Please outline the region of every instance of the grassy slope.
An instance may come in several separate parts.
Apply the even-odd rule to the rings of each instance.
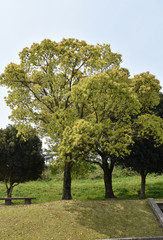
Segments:
[[[153,215],[153,213],[148,205],[146,200],[142,201],[138,200],[126,200],[90,201],[77,201],[73,200],[71,201],[59,201],[47,203],[33,204],[29,206],[19,205],[8,206],[0,205],[0,212],[1,216],[0,221],[0,239],[5,240],[9,239],[16,240],[22,239],[31,240],[39,239],[44,240],[54,239],[59,240],[82,240],[103,238],[104,239],[109,238],[130,237],[159,236],[163,235],[163,232],[161,228]]]
[[[72,240],[82,240],[104,238],[132,237],[155,236],[162,236],[163,232],[156,219],[146,200],[138,200],[137,190],[140,189],[140,176],[125,177],[120,175],[115,177],[113,183],[116,196],[122,199],[110,200],[104,200],[104,185],[102,179],[92,180],[73,180],[72,185],[72,189],[73,199],[77,199],[77,201],[60,201],[62,193],[62,181],[55,181],[55,179],[48,181],[40,181],[21,184],[15,188],[13,196],[36,196],[37,200],[32,205],[27,206],[17,203],[11,206],[5,206],[3,201],[0,205],[0,240],[27,239],[33,240],[39,239],[43,240],[50,239],[63,240],[61,239]],[[150,175],[147,179],[147,197],[150,197],[163,199],[163,176]],[[5,196],[5,188],[3,184],[0,184],[0,197]],[[123,200],[125,199],[133,199],[131,200]]]

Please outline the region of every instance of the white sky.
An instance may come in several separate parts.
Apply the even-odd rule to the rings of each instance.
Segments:
[[[29,46],[34,42],[40,42],[47,37],[52,40],[59,41],[63,38],[77,38],[91,44],[102,43],[111,44],[111,48],[113,52],[121,53],[123,62],[122,66],[128,68],[132,76],[139,73],[149,71],[159,79],[163,88],[163,10],[163,0],[43,0],[0,0],[0,34],[0,75],[4,70],[5,66],[11,62],[19,63],[18,54],[24,47]],[[3,99],[6,94],[6,89],[0,87],[0,128],[5,128],[9,122],[8,117],[10,110],[6,105]]]

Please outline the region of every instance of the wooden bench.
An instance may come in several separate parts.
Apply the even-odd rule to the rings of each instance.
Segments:
[[[31,204],[31,200],[33,199],[37,199],[34,197],[10,197],[12,198],[8,197],[6,198],[0,198],[0,200],[5,200],[5,205],[11,205],[11,201],[14,200],[25,200],[25,204]]]

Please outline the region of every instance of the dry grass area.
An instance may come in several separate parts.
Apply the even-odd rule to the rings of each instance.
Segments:
[[[46,203],[33,204],[31,205],[15,204],[11,206],[0,205],[0,240],[39,240],[48,240],[52,239],[59,240],[87,240],[126,237],[134,237],[163,236],[163,231],[155,217],[146,200],[111,200],[81,201],[77,201],[73,200],[71,201],[58,201]]]

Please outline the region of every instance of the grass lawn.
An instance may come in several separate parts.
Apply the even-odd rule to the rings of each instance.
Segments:
[[[113,186],[117,199],[111,200],[104,200],[104,184],[102,179],[90,180],[92,179],[82,180],[72,180],[72,194],[74,200],[68,201],[60,201],[62,196],[62,182],[54,179],[47,181],[43,181],[29,182],[19,185],[14,189],[13,196],[23,197],[33,196],[37,198],[32,205],[25,205],[17,201],[12,206],[5,206],[4,201],[0,202],[0,240],[16,239],[29,240],[36,239],[47,240],[51,239],[60,240],[75,240],[100,239],[126,237],[134,237],[163,236],[163,231],[146,200],[138,200],[138,196],[137,192],[140,187],[140,176],[119,176],[113,178]],[[147,180],[146,191],[147,197],[156,198],[163,202],[163,175],[148,175]],[[0,183],[0,197],[6,197],[4,184]]]
[[[19,196],[27,197],[32,196],[37,198],[36,201],[32,201],[35,203],[49,202],[52,201],[61,200],[62,196],[62,186],[63,182],[53,179],[49,181],[33,181],[21,184],[14,188],[13,197],[21,197]],[[80,200],[103,200],[105,196],[104,193],[104,184],[103,179],[98,179],[94,180],[88,179],[83,180],[72,180],[72,193],[73,199]],[[113,187],[116,197],[122,199],[138,199],[138,194],[137,192],[140,188],[140,176],[130,176],[126,177],[122,176],[123,177],[119,177],[113,178]],[[149,175],[147,177],[146,190],[146,194],[147,198],[158,198],[163,199],[163,175]],[[0,182],[0,197],[6,197],[6,190],[4,184]]]
[[[0,212],[1,216],[0,221],[0,240],[7,240],[9,239],[14,240],[24,239],[27,240],[37,240],[35,239],[48,240],[52,239],[59,240],[83,240],[128,237],[163,236],[163,231],[156,219],[146,200],[113,200],[81,201],[77,201],[74,200],[70,201],[58,201],[46,203],[34,204],[27,206],[19,204],[8,206],[0,205]]]

